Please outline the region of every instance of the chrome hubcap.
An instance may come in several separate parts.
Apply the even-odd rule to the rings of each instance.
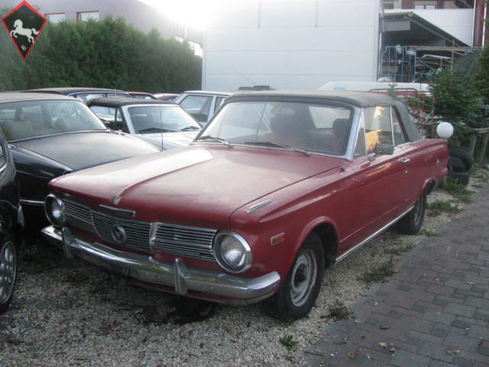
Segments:
[[[1,250],[0,257],[0,303],[2,304],[7,302],[12,294],[15,282],[17,263],[15,245],[12,241],[6,242]]]
[[[308,299],[314,285],[316,281],[318,269],[317,268],[317,264],[312,250],[308,250],[299,256],[294,265],[291,278],[291,288],[290,292],[292,303],[297,307],[302,306]]]

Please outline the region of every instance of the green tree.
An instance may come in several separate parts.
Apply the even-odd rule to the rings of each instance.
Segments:
[[[108,17],[100,21],[47,23],[25,62],[21,57],[6,31],[0,33],[0,91],[48,87],[78,86],[116,88],[126,90],[138,90],[152,92],[180,92],[187,89],[199,89],[201,84],[202,61],[200,57],[195,56],[186,43],[182,43],[171,39],[163,39],[155,29],[146,34],[125,23],[123,19],[114,19]],[[9,11],[3,8],[0,13],[3,18]]]

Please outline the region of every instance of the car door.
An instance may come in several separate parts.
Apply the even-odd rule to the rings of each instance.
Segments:
[[[350,189],[352,193],[350,197],[354,200],[354,209],[345,232],[349,234],[345,240],[346,247],[352,247],[368,238],[398,217],[404,210],[405,193],[404,191],[407,184],[405,165],[402,161],[404,153],[402,149],[395,147],[392,119],[390,106],[377,106],[363,108],[357,139],[354,159],[350,166],[354,172]],[[379,147],[387,149],[393,147],[393,154],[380,153]]]

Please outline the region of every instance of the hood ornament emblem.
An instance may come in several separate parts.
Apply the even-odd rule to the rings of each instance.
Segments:
[[[248,208],[249,209],[245,212],[248,214],[250,214],[259,209],[269,204],[274,200],[270,199],[269,199],[262,202],[256,204]]]

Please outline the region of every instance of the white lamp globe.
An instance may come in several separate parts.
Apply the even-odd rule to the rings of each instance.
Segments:
[[[452,124],[448,122],[443,122],[439,123],[436,129],[436,132],[439,137],[443,139],[447,139],[451,137],[453,135],[454,129]]]

